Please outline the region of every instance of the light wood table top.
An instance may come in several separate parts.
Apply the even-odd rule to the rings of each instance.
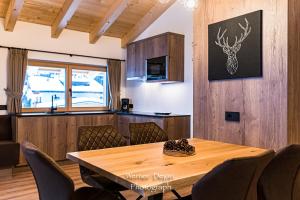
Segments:
[[[173,189],[177,189],[192,185],[216,166],[222,163],[226,160],[239,157],[255,156],[263,153],[267,150],[257,148],[205,140],[197,139],[190,139],[189,143],[195,146],[196,151],[196,155],[188,157],[173,157],[162,154],[164,143],[158,143],[130,146],[97,150],[68,153],[67,158],[108,178],[111,180],[139,193],[144,196],[148,196]]]

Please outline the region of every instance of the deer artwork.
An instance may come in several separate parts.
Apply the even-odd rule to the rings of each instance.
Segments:
[[[240,28],[243,30],[239,39],[237,38],[239,37],[235,36],[235,42],[231,47],[229,44],[228,37],[224,38],[224,36],[227,31],[227,29],[224,30],[222,34],[221,33],[221,26],[219,29],[217,37],[217,41],[215,41],[216,45],[220,46],[223,50],[223,51],[227,56],[227,60],[226,64],[227,70],[229,74],[234,75],[237,71],[239,66],[238,65],[237,53],[238,53],[241,48],[242,44],[243,41],[248,37],[251,32],[251,26],[249,26],[249,23],[247,19],[245,18],[246,25],[245,27],[243,26],[239,23]]]

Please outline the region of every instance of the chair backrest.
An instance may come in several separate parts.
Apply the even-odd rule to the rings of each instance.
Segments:
[[[12,127],[11,116],[9,115],[0,115],[0,141],[7,140],[12,140]]]
[[[130,138],[130,144],[132,145],[143,144],[159,142],[167,141],[168,140],[168,136],[166,132],[155,123],[153,122],[148,122],[144,123],[131,123],[129,124]]]
[[[223,200],[257,200],[257,190],[256,190],[258,178],[260,177],[262,171],[274,155],[274,151],[268,151],[260,156],[232,159],[224,162],[224,163],[219,165],[207,174],[194,185],[192,191],[192,199],[196,199]]]
[[[87,126],[79,127],[78,132],[78,136],[77,145],[78,151],[92,150],[108,148],[124,146],[127,144],[126,139],[120,134],[117,131],[112,125],[105,125],[103,126]]]
[[[300,145],[291,145],[279,151],[276,155],[263,171],[262,175],[259,180],[258,185],[258,196],[259,200],[300,200]]]
[[[126,146],[127,142],[125,138],[120,134],[117,131],[112,125],[105,125],[101,126],[85,126],[79,127],[78,132],[77,147],[78,151],[94,150],[99,149],[110,148],[115,147]],[[80,166],[80,172],[81,176],[84,181],[87,179],[85,178],[95,174],[97,174],[96,173],[82,166]]]
[[[34,176],[37,186],[39,194],[40,200],[70,200],[72,195],[74,191],[74,184],[70,177],[66,174],[64,172],[58,165],[54,160],[44,153],[42,152],[36,147],[30,143],[24,142],[21,146],[21,148]]]

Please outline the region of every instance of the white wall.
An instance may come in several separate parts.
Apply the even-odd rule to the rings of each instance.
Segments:
[[[0,20],[0,45],[5,46],[33,49],[71,53],[69,54],[80,54],[92,56],[115,58],[124,59],[125,52],[121,47],[121,40],[117,38],[105,37],[101,37],[99,41],[95,44],[89,44],[88,35],[87,33],[80,32],[69,30],[64,30],[58,39],[51,38],[51,30],[49,26],[40,25],[22,22],[17,22],[17,23],[13,32],[5,32],[3,26],[3,20]],[[29,52],[29,58],[39,59],[44,60],[61,61],[88,64],[105,65],[107,60],[85,58],[81,57],[73,57],[61,55],[32,52]],[[6,96],[3,89],[6,88],[7,64],[7,59],[8,49],[0,49],[0,105],[6,104]],[[125,93],[124,88],[122,88],[122,96]],[[0,111],[0,115],[5,112]]]
[[[126,96],[131,99],[134,105],[134,111],[166,112],[170,112],[178,114],[190,114],[192,117],[193,109],[193,64],[192,60],[193,52],[192,46],[193,38],[193,12],[183,7],[180,3],[177,2],[172,6],[144,32],[136,39],[138,40],[166,32],[173,32],[183,34],[185,35],[185,79],[184,83],[161,84],[157,83],[146,83],[134,81],[126,81]]]

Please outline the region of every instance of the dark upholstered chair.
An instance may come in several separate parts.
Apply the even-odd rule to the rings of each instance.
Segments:
[[[19,161],[19,156],[20,148],[19,144],[14,141],[13,142],[12,131],[12,125],[11,116],[7,115],[0,115],[0,168],[3,168],[15,166]]]
[[[157,125],[156,123],[152,122],[147,122],[145,123],[131,123],[129,124],[130,138],[130,144],[132,145],[143,144],[159,142],[167,141],[168,140],[168,136],[166,132]]]
[[[192,191],[192,195],[182,199],[191,199],[195,200],[199,199],[212,200],[257,200],[257,182],[263,170],[268,163],[274,156],[274,151],[269,151],[259,156],[253,157],[239,158],[228,160],[216,167],[202,178],[193,186]]]
[[[37,147],[27,142],[24,142],[21,147],[25,157],[31,169],[35,179],[37,186],[40,200],[97,200],[99,199],[104,200],[112,200],[118,198],[112,194],[101,189],[88,187],[83,187],[75,191],[74,190],[74,184],[70,177],[66,174],[54,160],[44,153],[40,151]]]
[[[109,125],[103,126],[87,126],[79,127],[78,134],[78,141],[77,145],[78,151],[94,150],[99,149],[110,148],[115,147],[126,146],[127,143],[125,138],[117,132],[113,126]],[[80,165],[80,170],[81,176],[83,181],[89,185],[97,188],[101,188],[116,193],[120,198],[124,198],[118,191],[126,190],[128,189],[112,181],[107,178],[100,175]]]
[[[262,175],[259,180],[258,185],[258,200],[300,200],[300,145],[291,145],[279,151],[276,155],[263,171]]]

